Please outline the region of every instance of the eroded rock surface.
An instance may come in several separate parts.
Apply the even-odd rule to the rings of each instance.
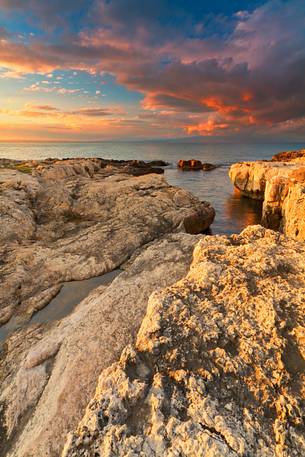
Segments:
[[[287,162],[292,160],[296,162],[300,161],[304,161],[305,157],[305,149],[301,150],[293,151],[285,151],[274,155],[271,160],[274,161]]]
[[[172,234],[150,244],[132,257],[125,266],[126,271],[120,274],[108,287],[102,286],[93,291],[88,298],[78,305],[74,312],[59,322],[54,322],[47,325],[34,325],[12,335],[6,342],[0,355],[0,398],[1,410],[0,421],[3,427],[0,443],[0,455],[7,455],[17,457],[54,457],[60,455],[67,433],[76,427],[84,412],[89,399],[93,396],[100,371],[116,361],[125,345],[133,342],[146,311],[148,299],[151,293],[173,283],[185,275],[190,265],[194,245],[200,237],[186,234]]]
[[[162,176],[151,173],[155,170],[142,162],[109,161],[101,159],[80,159],[15,162],[2,159],[0,170],[0,276],[1,280],[0,299],[0,325],[6,322],[12,317],[25,321],[38,309],[46,305],[58,291],[58,287],[65,281],[87,279],[112,270],[120,265],[139,247],[167,233],[177,230],[198,233],[208,228],[214,217],[214,209],[207,203],[201,202],[186,191],[168,185]],[[133,176],[144,173],[148,175],[144,176]]]
[[[287,162],[268,161],[246,162],[233,164],[230,169],[229,175],[235,187],[238,188],[243,195],[251,198],[263,200],[262,224],[275,230],[279,230],[296,239],[305,239],[305,155],[299,154],[292,154]],[[288,152],[278,158],[281,160],[287,156]]]
[[[192,265],[186,277],[170,287],[152,294],[149,300],[147,312],[137,337],[136,346],[126,346],[119,361],[101,373],[96,391],[77,430],[69,436],[63,453],[65,457],[174,456],[187,457],[210,456],[297,457],[305,454],[304,425],[302,421],[302,397],[304,398],[304,364],[305,244],[258,226],[251,226],[238,235],[203,237],[196,246]]]

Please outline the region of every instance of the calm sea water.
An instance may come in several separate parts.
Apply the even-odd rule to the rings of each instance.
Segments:
[[[226,234],[237,233],[248,225],[260,223],[261,206],[259,202],[240,197],[234,190],[228,176],[228,171],[230,164],[240,161],[246,161],[268,159],[274,154],[281,151],[304,148],[305,144],[203,144],[152,142],[109,142],[99,143],[0,143],[0,157],[19,159],[41,159],[51,157],[63,158],[68,157],[99,157],[117,159],[134,159],[147,160],[162,159],[172,163],[165,170],[166,179],[171,184],[187,189],[201,199],[209,201],[216,210],[216,217],[212,227],[212,234]],[[221,167],[209,172],[182,172],[176,168],[176,162],[180,159],[192,159],[198,159],[204,162],[209,162],[222,165]]]

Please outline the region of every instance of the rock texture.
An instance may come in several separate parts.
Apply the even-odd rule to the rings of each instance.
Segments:
[[[274,155],[271,160],[273,161],[288,162],[292,160],[295,161],[303,161],[305,158],[305,149],[301,150],[293,151],[285,151]]]
[[[262,224],[275,230],[279,230],[296,239],[305,239],[305,156],[300,155],[296,158],[296,154],[291,156],[288,162],[267,161],[247,162],[237,163],[231,166],[229,175],[235,187],[238,188],[243,195],[251,198],[263,200]]]
[[[14,334],[7,340],[0,355],[0,402],[2,410],[0,420],[2,426],[0,444],[0,455],[19,457],[57,457],[62,449],[68,431],[76,427],[84,412],[89,399],[93,396],[100,371],[107,367],[117,359],[124,346],[133,342],[146,311],[148,297],[154,291],[170,285],[185,275],[190,265],[194,245],[200,237],[186,234],[172,234],[150,244],[134,255],[127,263],[123,272],[108,287],[102,286],[97,289],[75,309],[73,313],[60,321],[43,326],[35,325]]]
[[[112,270],[121,265],[139,247],[172,231],[186,231],[190,233],[198,233],[208,228],[214,217],[214,211],[208,203],[201,202],[188,192],[168,185],[162,176],[152,173],[155,169],[141,162],[108,161],[101,159],[81,159],[57,160],[49,159],[42,162],[33,161],[22,163],[2,160],[0,170],[0,276],[1,280],[0,295],[0,325],[13,317],[22,321],[27,319],[38,309],[46,305],[58,291],[58,287],[65,281],[86,279]],[[148,176],[133,176],[144,173]]]
[[[96,391],[77,430],[69,436],[62,455],[66,457],[173,456],[187,457],[210,456],[297,457],[305,454],[304,425],[302,421],[302,396],[304,399],[304,362],[305,244],[258,226],[251,226],[238,235],[203,237],[195,248],[193,263],[186,277],[170,287],[152,294],[149,300],[147,312],[138,334],[135,346],[129,345],[123,351],[119,361],[101,373]]]
[[[218,165],[217,165],[209,163],[203,163],[199,160],[191,159],[193,160],[179,160],[177,164],[178,168],[179,168],[184,171],[195,171],[197,170],[210,171],[220,166]]]

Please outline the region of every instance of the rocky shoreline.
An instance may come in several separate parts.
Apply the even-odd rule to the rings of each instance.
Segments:
[[[63,282],[85,279],[103,274],[120,266],[139,247],[167,233],[180,230],[190,233],[200,233],[207,229],[214,219],[214,211],[208,203],[199,201],[188,192],[168,185],[162,176],[155,173],[156,169],[147,164],[134,162],[106,161],[102,159],[89,159],[51,160],[9,164],[3,160],[0,170],[1,197],[0,208],[1,275],[2,281],[0,300],[0,323],[4,324],[13,317],[22,321],[30,318],[33,313],[46,305],[58,292]]]
[[[213,221],[215,212],[208,202],[201,202],[187,191],[168,185],[162,175],[164,162],[113,161],[101,159],[80,159],[33,161],[27,162],[0,160],[1,323],[14,320],[25,324],[36,311],[46,306],[66,281],[88,279],[120,267],[123,271],[109,284],[97,287],[66,317],[49,323],[25,325],[6,339],[0,351],[0,455],[14,457],[106,457],[220,456],[295,457],[305,454],[304,427],[302,413],[305,386],[304,359],[305,248],[302,221],[302,170],[303,154],[285,155],[285,162],[258,162],[232,165],[230,172],[231,181],[248,197],[264,199],[264,225],[271,225],[267,216],[276,212],[266,189],[279,180],[275,200],[281,216],[276,227],[290,237],[259,226],[250,226],[237,236],[206,236],[202,234]]]
[[[259,226],[253,226],[244,230],[240,235],[203,237],[195,247],[193,261],[186,276],[175,284],[151,295],[148,303],[147,312],[138,333],[135,345],[126,346],[119,361],[101,373],[96,391],[78,428],[69,436],[62,457],[93,456],[194,456],[202,455],[221,456],[296,456],[304,454],[305,448],[302,414],[302,390],[304,386],[304,336],[305,264],[305,246]]]
[[[188,192],[168,185],[157,165],[167,165],[163,162],[149,164],[135,161],[109,161],[101,159],[81,159],[59,160],[50,159],[43,161],[31,161],[25,162],[2,160],[0,168],[1,201],[0,206],[1,274],[0,319],[1,324],[9,322],[22,328],[6,339],[2,347],[0,361],[0,397],[2,422],[1,451],[4,455],[11,449],[12,455],[28,455],[27,447],[34,443],[32,455],[58,455],[67,432],[77,424],[95,386],[100,370],[109,365],[135,334],[145,312],[146,301],[153,290],[175,281],[181,270],[189,261],[196,238],[185,234],[187,250],[182,239],[177,243],[168,241],[159,255],[162,260],[162,276],[155,263],[150,264],[148,259],[145,285],[138,286],[139,278],[132,279],[130,287],[123,278],[121,305],[119,305],[119,286],[114,280],[116,295],[111,295],[111,287],[106,288],[110,298],[109,304],[101,297],[104,287],[97,288],[94,296],[98,303],[89,297],[70,315],[60,321],[42,325],[25,325],[34,313],[46,306],[67,281],[91,278],[121,267],[135,253],[155,240],[161,240],[168,234],[181,232],[195,234],[205,231],[213,221],[215,212],[207,202],[201,202]],[[78,379],[79,387],[72,383],[72,379]],[[133,295],[134,304],[126,304]],[[167,254],[167,245],[174,251]],[[164,270],[170,262],[170,272]],[[158,269],[150,273],[149,268]]]
[[[243,162],[234,164],[230,167],[229,175],[235,187],[246,197],[263,200],[262,224],[265,226],[274,230],[279,230],[291,237],[297,239],[305,239],[305,151],[294,151],[277,154],[270,161]]]

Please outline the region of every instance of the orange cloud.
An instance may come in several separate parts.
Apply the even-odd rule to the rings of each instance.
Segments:
[[[249,92],[250,91],[246,91],[242,93],[242,100],[246,102],[253,100],[254,96],[253,93]]]
[[[211,108],[220,113],[227,115],[241,110],[241,107],[237,105],[230,105],[223,103],[219,97],[211,96],[202,99],[202,103],[208,107]]]
[[[230,126],[228,123],[218,122],[211,118],[210,118],[205,122],[204,122],[186,127],[186,130],[189,135],[194,134],[196,134],[202,136],[210,136],[218,132],[219,131],[229,128]]]
[[[145,128],[149,137],[155,131],[157,136],[187,132],[208,135],[218,132],[255,129],[263,131],[270,127],[281,129],[296,129],[296,121],[305,116],[304,53],[304,28],[302,23],[305,10],[305,4],[300,0],[269,2],[244,15],[239,15],[235,26],[226,38],[201,36],[201,24],[195,38],[178,30],[171,34],[159,23],[158,2],[147,9],[147,5],[136,10],[128,7],[128,2],[117,2],[100,1],[96,3],[95,15],[96,21],[93,29],[88,28],[78,33],[67,33],[55,38],[50,34],[29,39],[23,43],[15,40],[14,36],[2,32],[0,39],[0,66],[7,68],[0,73],[0,78],[18,77],[27,72],[47,73],[57,69],[82,70],[92,74],[103,72],[112,74],[120,84],[143,95],[142,108],[151,112],[147,117],[131,118],[119,113],[112,114],[101,111],[56,111],[51,115],[50,111],[35,107],[26,107],[18,112],[12,113],[2,111],[2,116],[14,116],[40,123],[65,122],[80,131],[84,125],[88,128],[86,119],[93,120],[95,129],[117,125],[123,135],[125,128],[142,135]],[[42,2],[38,0],[2,0],[8,10],[13,7],[22,12],[31,5],[43,13],[42,17],[49,20],[55,2]],[[25,92],[62,95],[67,97],[82,93],[81,89],[48,86],[47,82],[26,87]],[[80,0],[56,1],[56,17],[61,16],[64,10]],[[200,118],[190,117],[199,114]],[[212,113],[208,120],[207,113]]]

